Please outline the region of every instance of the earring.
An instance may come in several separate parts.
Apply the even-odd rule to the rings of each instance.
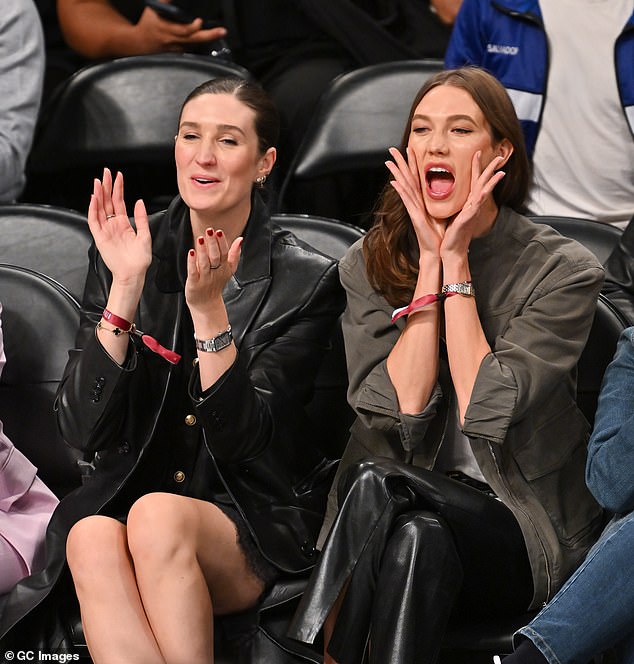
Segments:
[[[259,189],[263,188],[267,178],[266,174],[258,177],[255,181],[256,185]]]

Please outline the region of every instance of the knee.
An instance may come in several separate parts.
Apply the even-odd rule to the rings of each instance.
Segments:
[[[88,580],[93,579],[102,574],[107,577],[110,571],[116,567],[122,550],[125,550],[125,528],[121,523],[111,518],[98,515],[93,515],[80,520],[72,527],[67,537],[66,548],[67,561],[76,582],[84,579]]]
[[[154,563],[162,565],[180,555],[191,556],[195,555],[193,540],[196,525],[186,499],[174,494],[156,492],[144,495],[133,504],[128,514],[127,527],[128,546],[135,564],[149,564]]]
[[[429,562],[435,561],[444,565],[451,562],[459,562],[452,534],[448,526],[436,515],[432,513],[423,511],[404,514],[397,519],[390,540],[391,557],[405,561],[414,559],[425,560]]]
[[[381,460],[373,458],[367,458],[353,463],[343,474],[339,486],[340,494],[343,490],[344,495],[352,491],[358,491],[365,487],[381,485],[392,470],[391,462],[389,459]]]
[[[340,505],[349,494],[355,495],[357,500],[364,504],[369,498],[373,502],[389,499],[404,504],[411,503],[414,497],[414,493],[410,487],[409,469],[395,460],[387,458],[367,458],[354,463],[344,472],[338,485],[338,500]]]

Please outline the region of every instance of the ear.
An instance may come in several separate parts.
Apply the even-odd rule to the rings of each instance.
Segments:
[[[503,138],[498,144],[495,149],[495,156],[499,156],[503,157],[503,161],[498,167],[499,170],[506,164],[513,153],[514,148],[511,142],[507,138]]]
[[[258,166],[258,171],[259,175],[263,175],[268,176],[273,167],[276,160],[276,148],[270,147],[260,159]]]

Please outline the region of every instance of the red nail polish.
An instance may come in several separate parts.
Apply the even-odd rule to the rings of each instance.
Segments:
[[[194,257],[195,255],[195,251],[192,249],[190,249],[189,252],[188,251],[190,257]]]
[[[209,237],[213,236],[213,229],[209,228],[206,229],[206,233]]]
[[[204,238],[202,237],[198,237],[197,240],[198,240],[198,244],[203,245],[204,243]]]
[[[224,236],[223,235],[223,231],[222,230],[218,230],[217,232],[217,236],[220,237]]]

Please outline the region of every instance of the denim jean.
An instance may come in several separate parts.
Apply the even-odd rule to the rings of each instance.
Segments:
[[[515,634],[515,641],[521,635],[531,639],[550,664],[588,663],[594,656],[614,646],[618,646],[620,664],[634,664],[634,511],[625,515],[614,517],[590,551],[584,561],[552,599],[530,623]]]

